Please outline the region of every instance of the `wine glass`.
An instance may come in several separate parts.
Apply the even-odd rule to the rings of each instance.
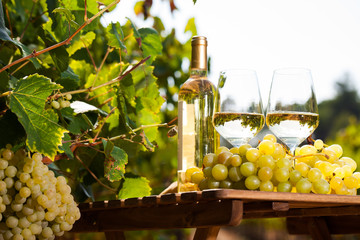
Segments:
[[[310,70],[301,68],[283,68],[274,71],[270,90],[268,103],[266,111],[266,123],[270,130],[272,132],[287,146],[292,154],[294,154],[296,147],[314,132],[319,123],[319,117],[317,104],[311,72]]]
[[[232,145],[236,147],[248,142],[262,129],[265,124],[265,118],[263,112],[262,102],[256,72],[252,70],[242,69],[231,69],[229,70],[221,71],[220,74],[217,88],[217,92],[215,96],[215,109],[213,119],[213,124],[218,133]]]

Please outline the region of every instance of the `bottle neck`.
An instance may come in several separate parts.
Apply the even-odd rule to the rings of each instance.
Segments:
[[[206,69],[195,69],[191,68],[190,71],[190,76],[191,78],[198,77],[207,77],[207,73],[208,73]]]

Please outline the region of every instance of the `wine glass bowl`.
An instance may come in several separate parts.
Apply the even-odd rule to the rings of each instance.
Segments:
[[[268,103],[266,111],[266,123],[270,130],[276,136],[286,145],[288,146],[291,153],[294,153],[296,147],[314,132],[319,123],[319,117],[317,104],[311,72],[310,70],[301,68],[283,68],[274,71],[270,90]]]
[[[242,144],[247,143],[262,129],[265,123],[261,97],[256,72],[252,70],[242,69],[232,69],[228,70],[222,71],[220,73],[217,89],[217,93],[215,97],[215,112],[213,118],[213,124],[218,133],[232,145],[237,148]]]

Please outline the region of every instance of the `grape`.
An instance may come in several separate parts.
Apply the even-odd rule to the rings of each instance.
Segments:
[[[239,154],[239,148],[238,147],[234,147],[230,149],[230,152],[234,154]]]
[[[315,154],[317,151],[317,150],[314,146],[310,145],[304,145],[300,148],[299,153],[301,155]]]
[[[206,155],[205,156],[203,159],[203,165],[206,167],[213,167],[211,166],[215,165],[216,159],[216,157],[217,159],[216,154],[212,153],[210,153]]]
[[[277,141],[276,137],[272,134],[266,134],[263,138],[263,140],[269,140],[274,143],[278,142]]]
[[[355,188],[360,188],[360,172],[354,172],[352,176],[356,177],[358,180],[358,186]]]
[[[67,101],[61,100],[59,100],[60,108],[66,108],[67,106]]]
[[[234,156],[233,155],[231,152],[225,151],[223,152],[222,152],[218,155],[217,160],[218,163],[221,164],[226,165],[224,166],[229,166],[231,161],[230,158],[230,157]]]
[[[272,155],[274,153],[275,149],[275,145],[273,141],[269,140],[265,140],[267,139],[263,140],[258,146],[259,150],[262,154],[268,155]]]
[[[286,168],[280,168],[276,169],[276,170],[274,174],[276,179],[279,183],[288,181],[288,180],[290,176],[289,170]]]
[[[203,170],[203,175],[206,177],[211,177],[212,175],[212,167],[205,167]]]
[[[344,177],[347,177],[352,175],[353,171],[351,170],[351,166],[349,165],[345,165],[343,166],[342,167],[342,168],[344,172]]]
[[[203,172],[199,171],[200,172],[194,172],[191,176],[191,182],[196,183],[194,184],[199,184],[201,180],[205,179],[204,178],[204,176]],[[47,195],[49,195],[48,193]]]
[[[195,167],[191,167],[186,170],[185,175],[185,180],[186,182],[190,182],[191,180],[191,175],[195,172],[200,172],[201,170],[200,168],[193,166]],[[64,185],[60,185],[60,183],[59,182],[59,185],[62,186]],[[61,188],[60,190],[62,190]]]
[[[65,99],[67,100],[71,100],[72,99],[72,95],[69,93],[65,95]]]
[[[269,180],[267,181],[262,181],[260,184],[260,191],[265,191],[272,192],[274,190],[274,186],[272,182]]]
[[[292,165],[292,163],[289,159],[285,158],[281,158],[276,162],[276,166],[279,168],[285,168],[290,169]]]
[[[348,176],[344,177],[344,180],[343,180],[346,187],[351,189],[352,188],[356,188],[358,185],[358,179],[356,177],[352,176]]]
[[[228,176],[228,169],[225,165],[221,164],[216,164],[212,169],[212,176],[213,176],[215,180],[220,181],[225,180]]]
[[[271,168],[269,167],[264,167],[260,168],[257,174],[260,180],[266,182],[264,181],[269,181],[272,177],[273,176],[273,172]]]
[[[58,101],[54,100],[52,101],[51,102],[51,106],[55,109],[59,109],[60,107],[60,103]]]
[[[244,144],[240,146],[239,149],[239,155],[242,156],[246,156],[246,151],[247,153],[248,149],[252,148],[250,144]]]
[[[15,228],[18,224],[18,218],[17,218],[13,216],[9,216],[6,220],[6,226],[10,228]]]
[[[296,191],[299,193],[310,193],[312,188],[312,184],[308,179],[304,178],[300,179],[296,184]]]
[[[240,167],[240,171],[241,175],[247,177],[255,174],[256,172],[256,168],[254,164],[255,163],[250,162],[247,162],[243,163]]]
[[[352,158],[347,157],[343,157],[339,160],[345,161],[344,162],[351,167],[351,171],[354,172],[356,170],[357,166],[356,160],[355,162]]]
[[[307,176],[310,182],[314,183],[315,182],[319,181],[321,179],[322,175],[321,171],[317,168],[311,168],[308,172]]]
[[[328,148],[334,151],[336,155],[337,158],[340,158],[342,156],[343,152],[343,151],[342,147],[338,144],[332,144],[334,145],[330,145]]]
[[[326,194],[330,192],[330,184],[324,179],[319,179],[318,181],[314,182],[313,183],[313,188],[315,193],[322,194]]]
[[[219,187],[221,188],[230,189],[232,185],[232,182],[228,180],[223,180],[222,182],[221,180]]]
[[[326,154],[328,156],[327,161],[331,163],[334,163],[338,158],[336,152],[332,149],[328,147],[329,148],[324,148],[322,151],[322,153]]]
[[[335,169],[333,173],[335,177],[344,178],[345,174],[345,170],[341,167],[339,167]]]
[[[6,149],[2,150],[2,159],[0,159],[0,221],[4,230],[0,230],[2,239],[54,239],[55,235],[59,236],[64,234],[64,231],[69,231],[76,220],[80,218],[80,212],[71,193],[71,188],[68,186],[64,177],[60,177],[56,178],[53,172],[48,169],[42,162],[42,155],[36,152],[29,158],[24,150],[18,151],[14,154],[9,144]],[[55,224],[58,226],[53,228],[58,231],[51,230]],[[199,168],[199,175],[203,174]],[[196,176],[193,181],[197,181]]]
[[[258,166],[261,168],[262,167],[270,167],[271,169],[275,169],[274,168],[276,164],[272,156],[270,155],[263,155],[259,158],[258,162]]]
[[[11,160],[13,158],[14,154],[14,153],[13,151],[9,149],[5,149],[2,153],[2,155],[3,159],[7,160]]]
[[[315,163],[314,167],[319,169],[325,177],[328,177],[332,175],[335,168],[333,168],[331,163],[324,161],[319,161]]]
[[[295,164],[295,170],[297,170],[301,173],[303,177],[306,177],[309,170],[309,166],[305,163],[303,162],[299,162]]]
[[[245,185],[247,189],[251,190],[255,190],[260,187],[260,183],[261,183],[259,178],[257,176],[253,175],[249,176],[245,179]]]
[[[216,153],[217,155],[221,153],[221,152],[228,151],[229,152],[230,151],[227,147],[223,146],[219,147],[218,147],[216,151]]]
[[[235,167],[240,166],[242,162],[242,160],[240,156],[236,154],[232,155],[234,156],[231,156],[229,160],[231,165]]]
[[[228,174],[231,181],[236,182],[240,181],[242,177],[241,175],[240,168],[238,167],[231,167],[229,170]]]
[[[246,155],[246,159],[250,162],[255,162],[261,155],[260,151],[257,149],[255,148],[251,148],[247,150]]]
[[[292,184],[290,182],[286,181],[287,182],[282,182],[277,185],[277,191],[280,192],[291,192],[292,188]]]
[[[278,143],[275,143],[275,148],[274,152],[271,156],[275,159],[279,159],[287,157],[286,156],[286,152],[282,145]]]
[[[315,139],[314,146],[317,150],[321,150],[323,148],[324,144],[322,140],[321,139],[317,139],[316,141]]]
[[[220,184],[220,182],[213,179],[209,179],[208,182],[208,188],[211,189],[219,188]]]

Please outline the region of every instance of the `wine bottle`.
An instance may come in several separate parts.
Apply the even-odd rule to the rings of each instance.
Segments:
[[[200,36],[194,36],[191,41],[192,47],[192,55],[190,69],[190,77],[180,88],[178,100],[178,170],[185,170],[194,166],[201,168],[204,155],[215,152],[217,141],[217,134],[213,126],[212,121],[214,110],[214,104],[215,86],[207,77],[207,41],[206,37]]]

